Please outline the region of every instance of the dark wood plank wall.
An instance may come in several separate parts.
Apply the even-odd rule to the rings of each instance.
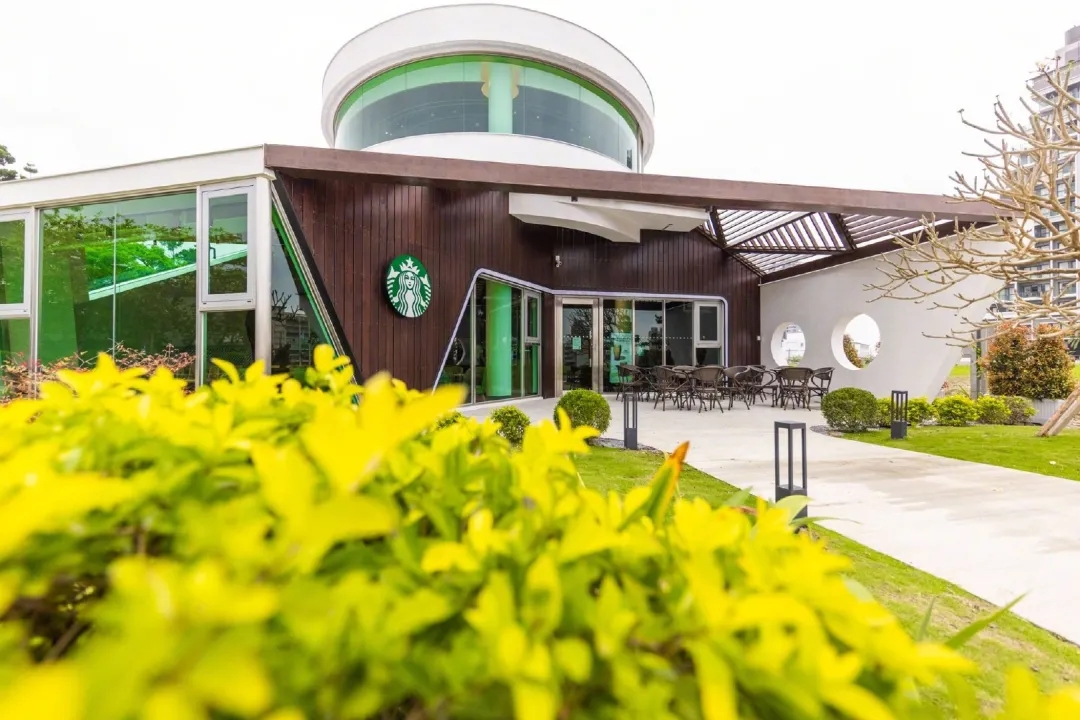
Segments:
[[[749,269],[724,254],[699,233],[644,232],[641,244],[617,244],[582,232],[524,224],[508,214],[508,194],[500,191],[455,190],[368,182],[343,176],[314,179],[278,174],[327,292],[362,376],[387,368],[412,387],[428,387],[434,382],[474,275],[481,267],[557,290],[606,291],[725,296],[729,304],[729,363],[741,364],[759,361],[759,280]],[[387,263],[402,252],[417,256],[427,267],[433,281],[433,304],[420,319],[398,317],[385,298],[383,278]],[[546,295],[543,304],[544,349],[542,390],[546,397],[554,394],[554,302]],[[554,268],[554,255],[561,256],[561,268]]]

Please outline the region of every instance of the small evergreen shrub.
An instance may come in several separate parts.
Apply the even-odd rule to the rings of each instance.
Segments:
[[[458,411],[454,411],[441,417],[435,425],[436,429],[444,429],[466,419],[465,415]]]
[[[992,395],[1007,396],[1022,396],[1026,395],[1025,367],[1029,359],[1030,341],[1027,329],[1010,323],[1003,323],[990,342],[986,356],[979,360],[982,369],[986,372],[989,391]]]
[[[1076,385],[1072,373],[1074,363],[1063,338],[1050,335],[1056,329],[1051,326],[1041,326],[1035,334],[1030,329],[1012,324],[1003,324],[991,342],[988,353],[979,362],[986,372],[990,393],[999,396],[1019,396],[1034,399],[1065,399]]]
[[[978,415],[977,419],[979,423],[983,424],[998,425],[1004,425],[1009,424],[1011,413],[1009,406],[1003,398],[991,395],[987,395],[979,398],[976,402],[976,406]]]
[[[531,423],[529,417],[521,410],[515,406],[511,405],[498,408],[491,413],[490,419],[501,425],[497,433],[516,447],[523,442],[526,430]]]
[[[877,398],[877,423],[878,427],[885,428],[891,427],[891,398]]]
[[[934,418],[933,410],[930,402],[924,397],[917,397],[909,399],[908,406],[908,419],[909,425],[914,426],[920,425],[928,422]]]
[[[1013,396],[1003,396],[1001,399],[1005,402],[1010,412],[1009,418],[1006,424],[1011,425],[1022,425],[1027,424],[1030,419],[1035,413],[1035,409],[1033,403],[1027,397]]]
[[[930,402],[924,397],[909,398],[907,409],[909,426],[917,426],[925,423],[933,419],[934,415]],[[886,428],[891,427],[891,398],[878,398],[878,417],[879,427]]]
[[[554,417],[557,421],[559,408],[565,412],[573,427],[585,426],[594,428],[601,434],[606,431],[610,424],[611,416],[611,409],[606,399],[600,394],[591,390],[575,389],[564,394],[557,403]]]
[[[1066,399],[1075,387],[1075,380],[1072,375],[1074,361],[1063,338],[1049,335],[1055,328],[1048,326],[1041,326],[1032,341],[1026,372],[1026,393],[1017,393],[1033,399]]]
[[[848,387],[829,392],[823,398],[821,404],[822,412],[830,428],[843,432],[865,432],[868,428],[877,426],[880,417],[878,403],[872,393],[863,389]]]
[[[966,426],[976,421],[980,415],[975,402],[968,397],[961,395],[951,395],[934,400],[932,404],[938,424],[945,426]]]

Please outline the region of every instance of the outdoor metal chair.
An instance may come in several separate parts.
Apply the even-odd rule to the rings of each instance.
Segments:
[[[750,366],[743,382],[750,392],[751,403],[755,405],[759,397],[763,401],[767,398],[771,399],[774,407],[776,403],[777,384],[775,371],[766,369],[762,366]]]
[[[744,381],[749,370],[748,366],[735,366],[722,369],[724,381],[718,388],[718,392],[723,396],[727,397],[731,410],[735,399],[742,400],[749,410],[750,404],[750,389],[745,385]]]
[[[824,395],[828,393],[834,369],[833,367],[815,369],[809,383],[809,390],[811,398],[817,397],[820,400]]]
[[[678,410],[685,400],[690,387],[690,380],[688,375],[667,367],[657,367],[655,371],[657,396],[654,402],[654,409],[658,403],[662,403],[662,410],[666,411],[666,401],[670,398]]]
[[[810,389],[809,382],[814,372],[811,368],[791,367],[784,367],[777,371],[779,402],[782,408],[787,408],[787,401],[791,401],[794,407],[804,406],[810,410]]]
[[[647,373],[641,369],[631,365],[620,365],[618,368],[619,379],[618,388],[616,395],[616,401],[627,391],[634,393],[641,397],[649,392],[651,385]]]
[[[702,366],[695,369],[692,374],[693,381],[692,392],[692,397],[700,402],[699,413],[704,407],[706,399],[709,403],[709,409],[718,406],[723,410],[718,388],[722,378],[722,368],[718,366]]]

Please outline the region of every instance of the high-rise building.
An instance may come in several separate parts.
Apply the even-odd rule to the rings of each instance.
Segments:
[[[1041,303],[1044,293],[1056,299],[1067,299],[1076,296],[1078,276],[1053,273],[1037,274],[1038,270],[1075,269],[1078,263],[1074,260],[1043,260],[1023,268],[1033,272],[1025,280],[1003,290],[999,298],[1007,305],[1017,296],[1031,303]],[[1070,95],[1080,100],[1080,25],[1065,32],[1065,44],[1055,52],[1056,68],[1064,68],[1072,65],[1066,87]],[[1065,226],[1060,214],[1051,212],[1046,215],[1047,223],[1037,224],[1034,229],[1035,247],[1041,250],[1053,250],[1060,246],[1048,224],[1060,232]],[[1055,191],[1060,199],[1075,203],[1075,186],[1077,177],[1075,160],[1062,165],[1056,185]],[[1047,77],[1040,73],[1031,83],[1036,101],[1044,106],[1043,114],[1047,116],[1051,113],[1056,99],[1056,93]],[[1036,186],[1036,191],[1044,197],[1050,192],[1045,182]],[[1034,162],[1034,158],[1029,158],[1026,162]],[[1051,70],[1055,67],[1052,61]]]

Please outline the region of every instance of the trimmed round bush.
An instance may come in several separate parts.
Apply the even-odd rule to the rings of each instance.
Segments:
[[[923,397],[909,399],[908,406],[908,420],[909,424],[914,426],[923,424],[933,419],[934,415],[933,408],[927,398]]]
[[[976,406],[978,413],[978,422],[983,424],[1000,425],[1008,424],[1011,416],[1010,408],[1003,398],[991,395],[987,395],[979,398],[976,402]]]
[[[1035,413],[1035,409],[1033,403],[1028,398],[1019,396],[1000,396],[1009,409],[1010,414],[1006,424],[1011,425],[1021,425],[1026,424]]]
[[[933,406],[938,424],[945,426],[965,426],[976,421],[980,415],[975,402],[965,395],[951,395],[934,400]]]
[[[891,398],[877,398],[877,426],[883,428],[889,428],[891,425]]]
[[[879,420],[879,405],[873,394],[866,390],[850,387],[836,390],[826,394],[821,401],[822,412],[830,428],[843,432],[865,432],[868,428],[876,426]]]
[[[525,432],[531,422],[528,416],[516,406],[510,405],[495,409],[490,415],[490,419],[501,424],[498,434],[504,438],[513,445],[520,445],[524,439]]]
[[[918,426],[934,418],[933,410],[929,401],[924,397],[908,399],[908,425],[913,426]],[[891,426],[891,398],[879,398],[877,402],[878,406],[878,427],[887,428]]]
[[[456,411],[443,415],[435,425],[436,429],[443,429],[466,419],[466,418],[460,411]]]
[[[611,409],[606,399],[599,393],[584,389],[575,389],[564,394],[557,403],[554,418],[558,423],[558,412],[560,408],[565,411],[573,427],[586,426],[594,428],[600,433],[605,432],[610,425],[611,415]]]

